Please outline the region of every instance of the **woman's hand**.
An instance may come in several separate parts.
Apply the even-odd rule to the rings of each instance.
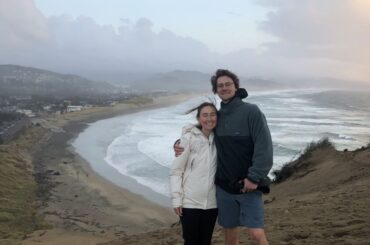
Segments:
[[[182,207],[178,207],[174,208],[174,210],[175,213],[177,214],[175,215],[182,216]]]

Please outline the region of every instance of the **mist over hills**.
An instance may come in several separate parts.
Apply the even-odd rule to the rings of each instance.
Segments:
[[[154,74],[148,77],[148,78],[136,80],[128,84],[133,88],[148,91],[152,90],[153,91],[189,91],[208,91],[210,88],[210,81],[209,83],[210,75],[208,74],[195,71],[188,71],[177,70],[166,73],[162,73]]]
[[[80,96],[88,96],[112,94],[127,93],[145,93],[198,91],[211,92],[211,86],[210,79],[212,74],[205,73],[197,71],[182,70],[178,70],[162,73],[156,73],[128,74],[122,73],[121,80],[92,79],[88,79],[77,75],[63,74],[42,69],[27,67],[16,65],[0,65],[0,95],[37,95]],[[354,90],[369,89],[368,84],[354,81],[350,82],[331,78],[277,78],[273,80],[256,77],[239,77],[240,81],[240,86],[245,88],[249,91],[288,89],[320,88],[349,89]]]
[[[106,94],[117,93],[119,90],[114,86],[106,82],[100,82],[92,81],[76,75],[62,74],[41,69],[29,67],[25,67],[16,65],[0,65],[0,95],[83,95]]]
[[[340,79],[329,77],[317,77],[311,76],[313,77],[307,77],[293,78],[291,77],[283,79],[285,84],[292,88],[296,88],[319,89],[323,89],[344,90],[370,90],[370,84],[366,82],[355,80],[348,80]]]
[[[165,73],[160,73],[154,74],[146,78],[142,79],[138,79],[125,83],[134,89],[137,89],[143,91],[204,91],[208,92],[211,91],[211,84],[210,80],[212,75],[210,74],[204,73],[197,71],[192,71],[177,70]],[[277,82],[256,77],[249,78],[239,77],[240,81],[240,86],[248,89],[259,90],[269,90],[287,88],[288,85]]]
[[[80,76],[67,74],[62,74],[42,69],[30,67],[25,67],[17,65],[0,65],[0,95],[71,95],[69,96],[77,95],[112,94],[122,92],[144,93],[157,92],[209,91],[211,91],[211,84],[210,82],[211,74],[204,73],[197,71],[191,71],[177,70],[165,73],[147,74],[140,78],[135,78],[135,76],[122,76],[123,81],[103,82],[90,80]],[[240,77],[240,84],[248,89],[261,90],[266,90],[286,88],[285,84],[259,78],[246,78]]]
[[[99,71],[83,75],[86,77],[93,80],[107,81],[109,83],[122,88],[129,88],[138,91],[148,92],[149,91],[211,91],[210,79],[213,73],[209,73],[196,70],[177,70],[162,72],[141,72],[124,70],[117,72],[103,72]],[[269,75],[269,71],[266,71],[266,76],[259,76],[253,75],[247,76],[243,76],[238,73],[240,81],[240,85],[248,90],[267,90],[290,89],[330,89],[353,90],[370,90],[370,83],[356,80],[348,80],[329,77],[323,77],[313,74],[310,76],[273,76]]]

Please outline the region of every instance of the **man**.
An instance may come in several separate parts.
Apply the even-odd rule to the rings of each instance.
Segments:
[[[273,150],[271,137],[264,114],[259,109],[256,105],[243,102],[241,99],[247,97],[247,92],[243,89],[239,89],[239,79],[235,74],[227,70],[220,69],[211,77],[212,88],[213,92],[218,94],[222,101],[221,108],[218,113],[218,123],[215,132],[215,139],[217,151],[217,168],[215,180],[218,211],[218,222],[224,228],[225,236],[225,243],[228,245],[235,245],[239,244],[239,227],[243,226],[248,228],[249,235],[255,244],[264,245],[268,244],[264,229],[264,211],[261,188],[266,186],[267,176],[272,166],[272,160]],[[175,146],[177,156],[181,152],[181,148]]]

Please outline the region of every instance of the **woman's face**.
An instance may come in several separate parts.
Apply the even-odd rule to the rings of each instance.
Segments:
[[[201,109],[198,119],[199,124],[201,125],[202,129],[210,131],[212,131],[215,127],[217,123],[217,112],[215,108],[211,106],[206,106]]]

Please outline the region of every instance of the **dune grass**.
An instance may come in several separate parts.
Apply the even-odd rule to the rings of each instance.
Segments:
[[[313,152],[319,149],[331,148],[335,148],[332,142],[327,138],[323,138],[318,141],[309,143],[300,156],[295,160],[284,165],[281,169],[273,171],[273,173],[272,173],[275,177],[273,181],[276,184],[282,182],[291,176],[300,169],[305,168],[308,163],[305,163],[305,160],[309,158],[312,154],[312,152]]]
[[[14,141],[6,145],[0,145],[0,243],[8,242],[10,244],[21,239],[27,234],[39,229],[47,227],[42,218],[37,212],[37,204],[36,193],[38,188],[32,174],[32,167],[30,153],[36,142],[38,142],[45,133],[43,128],[29,128],[24,134]]]

